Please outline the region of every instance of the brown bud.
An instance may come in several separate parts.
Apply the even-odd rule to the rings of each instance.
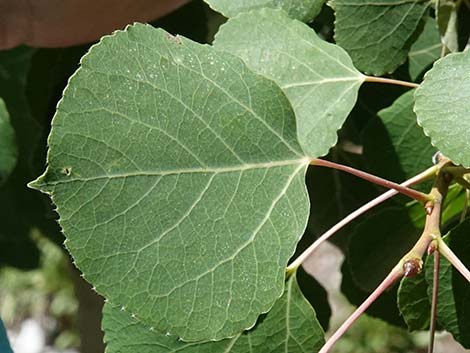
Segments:
[[[418,258],[413,258],[405,261],[403,265],[404,276],[407,277],[413,277],[420,273],[422,269],[422,260]]]

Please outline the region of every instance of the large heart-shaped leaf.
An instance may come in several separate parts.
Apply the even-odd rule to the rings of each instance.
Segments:
[[[204,342],[184,343],[174,337],[156,332],[118,307],[114,307],[110,304],[105,305],[103,316],[103,326],[109,353],[153,353],[157,352],[164,353],[176,352],[187,353],[244,353],[248,352],[267,353],[303,352],[309,353],[318,351],[324,340],[323,331],[315,316],[315,312],[300,291],[294,273],[287,281],[284,293],[266,316],[261,318],[253,329],[238,334],[232,338],[216,342]]]
[[[410,47],[413,43],[413,35],[417,29],[420,21],[428,7],[427,1],[415,0],[334,0],[333,5],[336,14],[335,29],[335,39],[338,44],[347,50],[357,68],[367,73],[378,75],[392,72],[406,60]]]
[[[365,77],[355,69],[347,53],[339,47],[321,40],[310,27],[287,16],[284,12],[268,9],[264,9],[237,16],[221,27],[214,44],[216,48],[230,52],[241,57],[250,68],[276,81],[287,95],[296,113],[299,141],[305,151],[311,155],[325,155],[337,139],[337,131],[342,125],[356,102],[359,88]]]
[[[318,15],[325,0],[235,0],[237,1],[229,0],[203,0],[206,2],[213,8],[227,17],[233,17],[241,13],[247,12],[251,10],[263,8],[282,9],[291,17],[300,20],[304,22],[308,22]]]
[[[5,105],[4,101],[0,97],[0,183],[2,183],[8,176],[16,165],[17,155],[17,149],[15,140],[14,131],[10,123],[8,112]]]
[[[59,213],[68,248],[87,279],[96,286],[97,290],[116,304],[121,305],[148,325],[190,341],[226,338],[252,326],[260,314],[268,311],[283,292],[285,267],[306,225],[309,206],[303,178],[309,161],[297,142],[294,116],[287,99],[275,83],[248,70],[241,60],[233,56],[144,25],[135,25],[104,39],[83,58],[81,67],[71,80],[58,107],[49,139],[48,170],[32,185],[51,195]]]
[[[468,52],[451,54],[437,61],[432,69],[426,73],[424,80],[415,93],[415,110],[419,124],[423,127],[425,133],[430,137],[433,144],[445,155],[455,163],[470,167],[470,148],[469,139],[470,121],[468,113],[470,109],[470,56]]]

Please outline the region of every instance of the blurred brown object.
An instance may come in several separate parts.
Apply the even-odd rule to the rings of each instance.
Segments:
[[[189,0],[0,0],[0,50],[8,49],[23,44],[38,47],[59,47],[68,46],[95,41],[102,36],[133,22],[148,22],[168,14]]]

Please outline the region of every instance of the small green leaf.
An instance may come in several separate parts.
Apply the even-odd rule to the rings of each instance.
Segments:
[[[296,116],[299,141],[305,152],[311,156],[324,156],[337,140],[337,131],[342,125],[356,102],[359,88],[364,80],[364,76],[356,70],[346,52],[337,46],[322,40],[306,25],[288,17],[281,11],[263,9],[263,10],[240,15],[228,21],[220,30],[215,39],[214,47],[237,55],[242,58],[251,69],[272,79],[282,88],[293,106]]]
[[[17,159],[17,149],[16,145],[14,132],[13,128],[10,123],[9,115],[4,102],[0,97],[0,184],[4,182],[15,166]]]
[[[357,68],[369,74],[380,75],[392,72],[406,60],[410,47],[413,43],[413,36],[418,28],[419,23],[428,8],[428,2],[420,0],[334,0],[333,5],[336,12],[335,31],[336,43],[346,49]]]
[[[105,305],[103,316],[103,325],[105,333],[105,340],[108,346],[107,353],[168,353],[172,352],[191,353],[244,353],[248,352],[265,353],[303,352],[309,353],[318,351],[324,342],[323,331],[315,316],[315,312],[300,291],[294,273],[287,281],[284,293],[276,302],[270,312],[260,319],[255,327],[232,338],[216,342],[206,342],[184,343],[174,337],[155,332],[136,318],[132,318],[130,314],[110,304]]]
[[[410,331],[421,330],[425,330],[429,328],[431,307],[430,301],[428,298],[428,285],[425,279],[424,271],[414,277],[409,278],[405,277],[401,281],[398,293],[398,305],[401,313]]]
[[[70,81],[53,121],[49,143],[48,170],[32,185],[52,195],[67,241],[67,246],[86,278],[111,302],[124,306],[148,325],[190,341],[228,338],[252,326],[260,314],[268,311],[283,292],[285,266],[305,228],[309,209],[304,177],[309,160],[304,155],[297,141],[294,115],[287,99],[275,83],[248,70],[241,60],[233,56],[144,25],[135,25],[104,39],[83,58],[81,67]]]
[[[292,18],[300,20],[307,23],[314,19],[320,12],[325,0],[235,0],[237,1],[229,0],[203,0],[206,2],[213,8],[227,17],[233,17],[241,13],[248,12],[252,10],[264,8],[279,9],[283,10]]]
[[[422,128],[416,123],[416,116],[413,110],[414,102],[413,91],[408,91],[397,99],[390,107],[382,110],[378,114],[380,120],[371,120],[366,129],[364,135],[364,155],[373,173],[394,181],[399,182],[412,177],[421,172],[432,165],[432,157],[437,150],[431,145],[430,139],[424,134]]]
[[[435,19],[431,18],[428,18],[424,27],[423,31],[411,48],[408,54],[409,62],[409,72],[412,79],[415,82],[422,72],[436,60],[440,57],[442,45],[439,33]]]
[[[414,110],[417,116],[418,122],[423,128],[426,135],[430,137],[432,142],[441,152],[455,163],[470,167],[470,146],[467,133],[470,129],[470,121],[468,114],[470,107],[470,82],[468,78],[470,73],[470,55],[465,52],[450,54],[437,61],[432,69],[426,73],[423,83],[418,88],[415,93],[415,105]]]

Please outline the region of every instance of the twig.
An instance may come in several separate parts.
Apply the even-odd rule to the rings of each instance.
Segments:
[[[287,267],[288,272],[295,270],[310,256],[314,253],[319,246],[342,228],[361,215],[370,209],[376,206],[397,194],[399,192],[393,189],[382,194],[351,213],[324,233]],[[439,168],[438,166],[433,166],[401,184],[403,186],[409,186],[417,184],[436,174]]]
[[[388,288],[392,286],[397,280],[403,276],[403,271],[402,267],[400,263],[392,269],[392,270],[383,281],[373,292],[335,332],[327,341],[318,353],[325,353],[329,352],[334,345],[342,336],[371,304]]]
[[[382,178],[373,175],[356,169],[351,167],[321,159],[313,159],[310,163],[310,165],[327,167],[344,171],[361,178],[371,182],[388,188],[397,190],[399,192],[416,200],[420,201],[424,203],[433,200],[430,196],[424,193],[418,191]]]
[[[434,343],[436,326],[437,318],[437,309],[438,297],[439,283],[440,261],[440,255],[439,251],[434,251],[434,261],[433,278],[432,301],[431,305],[430,328],[430,338],[428,350],[428,353],[433,353],[434,349]]]

